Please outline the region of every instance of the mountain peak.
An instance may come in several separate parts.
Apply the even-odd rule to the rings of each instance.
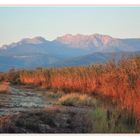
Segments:
[[[36,36],[38,37],[30,38],[25,38],[20,41],[20,43],[31,44],[40,44],[46,42],[46,39],[40,36]]]
[[[46,41],[46,39],[40,36],[37,36],[32,39],[35,39],[41,41]]]
[[[93,34],[91,38],[93,38],[97,40],[98,39],[99,40],[104,44],[106,44],[112,41],[113,40],[115,40],[115,38],[110,37],[112,36],[106,35],[96,33],[94,34]]]
[[[114,40],[115,40],[117,39],[110,37],[112,36],[106,35],[104,35],[96,33],[94,34],[89,35],[77,34],[75,35],[67,34],[63,36],[57,38],[56,40],[60,42],[66,44],[74,46],[72,47],[83,48],[89,48],[89,46],[91,47],[95,46],[96,47],[102,46],[106,46],[106,45]]]

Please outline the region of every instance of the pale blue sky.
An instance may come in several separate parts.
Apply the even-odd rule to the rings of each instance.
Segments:
[[[3,44],[8,44],[12,42],[15,42],[23,38],[27,37],[42,36],[49,40],[53,40],[58,36],[60,36],[68,33],[73,34],[81,33],[79,34],[91,34],[98,33],[112,35],[110,36],[121,38],[140,38],[140,7],[0,7],[0,46]]]

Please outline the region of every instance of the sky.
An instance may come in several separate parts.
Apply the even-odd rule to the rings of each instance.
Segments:
[[[140,38],[140,7],[76,7],[72,7],[69,6],[65,7],[0,7],[0,47],[4,44],[9,44],[13,42],[17,42],[23,38],[31,37],[30,38],[37,36],[42,36],[48,40],[52,40],[59,36],[67,34],[83,34],[88,35],[96,33],[109,35],[113,37],[120,38]]]

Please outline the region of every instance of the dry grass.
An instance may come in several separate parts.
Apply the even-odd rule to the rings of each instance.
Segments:
[[[0,93],[5,93],[9,92],[9,84],[5,82],[1,83],[0,84]]]
[[[105,64],[87,66],[75,67],[58,68],[44,69],[42,68],[34,70],[25,70],[21,71],[16,74],[16,77],[12,72],[12,78],[13,76],[15,80],[16,78],[23,84],[29,84],[42,87],[49,89],[62,90],[66,92],[72,92],[93,93],[97,93],[101,95],[110,96],[114,98],[122,108],[126,108],[131,111],[140,119],[140,57],[135,57],[131,58],[123,59],[121,61],[117,63],[113,61],[111,61]],[[12,79],[14,82],[13,78]]]
[[[84,94],[85,95],[81,95],[77,93],[73,93],[65,95],[61,97],[60,97],[58,101],[59,103],[60,104],[68,106],[81,106],[79,105],[84,106],[95,106],[97,102],[96,99],[93,98],[89,96]]]

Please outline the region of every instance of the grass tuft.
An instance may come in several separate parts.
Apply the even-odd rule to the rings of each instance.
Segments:
[[[83,94],[80,95],[79,93],[72,93],[65,95],[59,98],[58,102],[60,103],[58,104],[69,106],[95,106],[97,103],[96,99],[87,95]]]

